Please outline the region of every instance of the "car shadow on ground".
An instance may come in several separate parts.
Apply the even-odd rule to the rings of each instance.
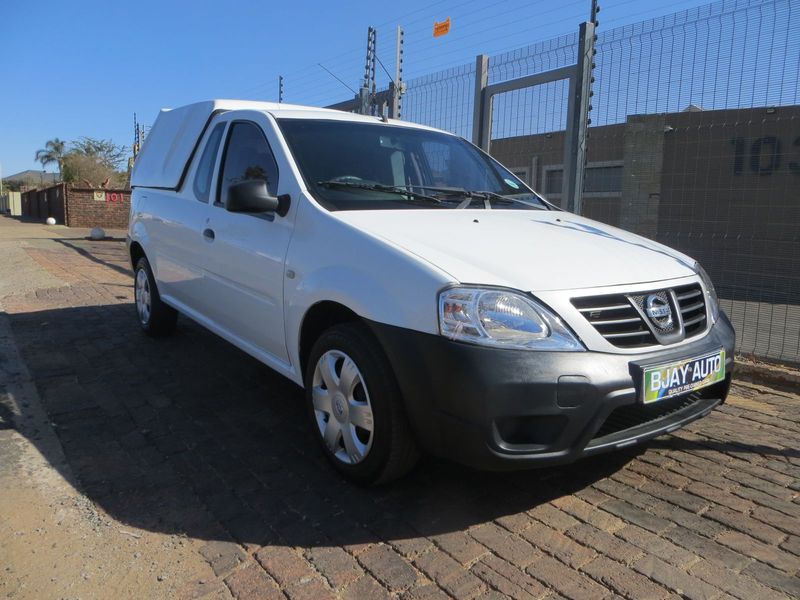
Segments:
[[[1,402],[0,403],[0,431],[10,429],[15,429],[15,419],[14,415],[10,409]]]
[[[762,444],[753,444],[737,440],[726,441],[712,440],[703,440],[703,443],[674,437],[656,438],[648,443],[648,447],[653,448],[682,450],[686,449],[690,450],[703,449],[734,455],[743,453],[760,455],[768,457],[788,457],[794,459],[800,458],[800,449],[769,446]]]
[[[134,527],[210,540],[233,538],[242,543],[301,546],[358,544],[444,534],[531,509],[558,496],[575,492],[620,469],[637,454],[635,449],[597,457],[566,467],[504,473],[484,473],[428,457],[407,478],[379,488],[365,489],[347,483],[328,465],[310,432],[300,388],[182,316],[176,334],[156,341],[140,333],[131,303],[52,310],[11,315],[13,333],[73,472],[88,497],[117,520]]]
[[[59,238],[52,240],[75,252],[81,256],[93,262],[113,270],[120,274],[127,275],[133,278],[133,272],[128,261],[120,262],[121,255],[118,250],[118,246],[112,242],[120,242],[119,238],[108,237],[100,240],[93,240],[90,238]],[[127,253],[121,256],[127,259]]]

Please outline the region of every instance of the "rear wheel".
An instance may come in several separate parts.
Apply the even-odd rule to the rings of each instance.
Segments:
[[[415,465],[419,453],[403,409],[402,400],[393,372],[380,346],[366,326],[356,323],[345,323],[326,330],[314,344],[306,370],[305,385],[310,420],[327,457],[344,476],[358,483],[367,484],[385,483],[405,474]]]
[[[176,310],[162,302],[149,263],[146,258],[142,256],[136,264],[134,279],[135,303],[139,323],[145,333],[155,337],[164,336],[173,332],[176,326],[178,314]]]

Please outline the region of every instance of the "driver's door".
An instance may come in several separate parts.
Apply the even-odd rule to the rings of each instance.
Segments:
[[[249,179],[264,179],[271,195],[278,195],[282,190],[279,167],[272,149],[279,147],[272,124],[262,112],[244,111],[232,118],[226,132],[213,201],[210,205],[204,232],[206,239],[206,286],[211,308],[209,317],[238,343],[268,354],[281,363],[289,363],[285,339],[283,312],[284,262],[293,227],[291,213],[286,217],[228,212],[225,207],[230,185]],[[286,172],[287,183],[291,176]]]

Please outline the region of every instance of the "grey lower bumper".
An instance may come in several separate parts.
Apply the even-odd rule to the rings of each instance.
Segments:
[[[567,463],[587,455],[632,445],[682,426],[705,415],[726,399],[733,369],[734,331],[724,315],[701,340],[680,347],[635,355],[608,354],[593,352],[534,352],[488,348],[449,341],[442,337],[371,323],[394,368],[411,422],[422,444],[434,454],[482,468],[498,469]],[[637,388],[641,366],[701,355],[722,348],[726,350],[726,380],[688,395],[645,406],[638,402]]]

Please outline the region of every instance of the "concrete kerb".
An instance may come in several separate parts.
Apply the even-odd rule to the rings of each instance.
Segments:
[[[800,366],[773,364],[755,360],[749,357],[736,356],[735,379],[800,394]]]

